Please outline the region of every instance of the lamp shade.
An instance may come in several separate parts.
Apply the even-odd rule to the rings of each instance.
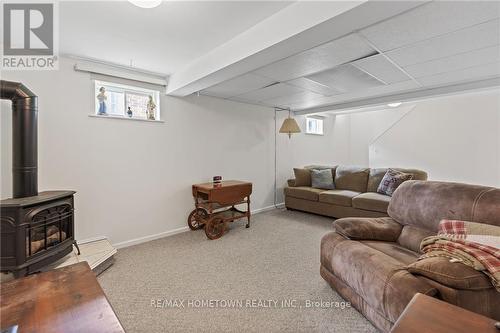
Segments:
[[[295,119],[289,117],[285,119],[279,131],[279,133],[285,133],[289,135],[290,138],[291,136],[291,134],[294,133],[300,133],[301,131]]]

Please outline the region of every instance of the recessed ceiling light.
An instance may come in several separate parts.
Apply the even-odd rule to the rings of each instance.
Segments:
[[[160,5],[162,1],[160,0],[155,0],[153,1],[149,0],[129,0],[129,2],[139,7],[144,8],[154,8]]]
[[[392,107],[397,107],[401,105],[403,103],[399,102],[393,102],[395,103],[391,103],[387,104],[387,106]]]

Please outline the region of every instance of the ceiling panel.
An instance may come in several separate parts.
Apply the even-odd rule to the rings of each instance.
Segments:
[[[417,78],[425,76],[429,76],[468,68],[486,64],[500,62],[500,45],[496,45],[496,46],[485,48],[464,53],[423,63],[421,63],[405,67],[405,70],[411,75]]]
[[[277,106],[286,108],[292,105],[300,102],[304,103],[305,102],[312,101],[319,98],[323,97],[323,95],[319,94],[309,91],[304,91],[297,94],[277,98],[264,101],[265,103],[273,105],[273,106]]]
[[[412,45],[388,52],[387,55],[400,66],[404,67],[410,65],[428,61],[433,59],[437,59],[486,47],[500,44],[500,19],[495,20],[431,39],[417,43]]]
[[[288,107],[298,110],[414,91],[423,88],[451,85],[500,76],[500,2],[487,2],[435,1],[421,6],[364,30],[360,33],[353,32],[349,35],[273,63],[252,72],[210,88],[201,93],[222,97],[237,101],[268,106]],[[366,36],[376,46],[389,51],[379,54],[362,35]],[[411,80],[410,75],[419,81]]]
[[[376,96],[380,96],[415,89],[419,87],[414,81],[409,80],[407,81],[401,82],[390,85],[379,86],[359,91],[336,95],[328,97],[321,97],[313,100],[300,102],[290,106],[293,110],[297,110],[326,105],[350,101],[358,99],[362,99]]]
[[[388,60],[385,56],[379,54],[353,62],[352,64],[358,68],[370,74],[379,80],[384,82],[388,84],[409,80],[411,78],[403,72]]]
[[[494,1],[433,1],[390,19],[374,25],[366,29],[362,30],[362,34],[383,51],[387,51],[430,38],[500,17],[500,2]]]
[[[344,92],[360,90],[379,86],[385,84],[370,75],[349,64],[347,64],[335,68],[331,70],[312,75],[308,77],[310,79],[337,90]]]
[[[276,62],[256,70],[255,73],[261,75],[280,81],[286,81],[329,69],[344,63],[371,55],[377,53],[368,44],[355,34],[352,34],[319,46]]]
[[[500,63],[495,63],[491,64],[488,64],[472,67],[466,69],[434,75],[432,76],[422,77],[417,80],[425,86],[430,86],[454,83],[459,83],[463,82],[483,79],[495,76],[500,76]]]
[[[240,100],[256,101],[258,102],[278,98],[280,97],[293,95],[305,91],[297,87],[281,83],[280,83],[253,91],[241,95],[235,96]]]
[[[326,96],[329,96],[341,93],[341,91],[336,90],[307,78],[299,78],[289,81],[286,82],[286,83],[294,86]]]
[[[225,98],[238,95],[261,88],[269,85],[276,82],[274,80],[264,77],[256,75],[251,73],[248,73],[235,78],[221,83],[204,90],[201,93],[212,96]]]

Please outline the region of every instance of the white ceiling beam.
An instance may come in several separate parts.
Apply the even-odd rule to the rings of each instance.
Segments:
[[[415,90],[409,90],[394,94],[372,97],[363,99],[338,103],[324,106],[305,109],[304,110],[294,111],[294,114],[299,115],[304,115],[317,113],[337,111],[341,113],[349,110],[387,104],[393,102],[405,102],[416,101],[435,97],[455,94],[470,91],[490,89],[496,87],[500,87],[500,76],[487,79],[452,85],[437,87],[431,87]]]
[[[421,5],[424,1],[362,1],[316,2],[303,1],[292,4],[205,55],[184,68],[171,75],[167,89],[167,94],[177,96],[186,96],[284,58],[338,38],[342,36]]]

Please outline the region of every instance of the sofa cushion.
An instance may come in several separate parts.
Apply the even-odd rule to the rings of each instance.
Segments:
[[[402,226],[391,218],[390,217],[376,218],[356,218],[352,217],[350,218],[342,218],[335,221],[332,224],[337,233],[338,233],[349,239],[387,241],[393,242],[397,240],[402,228]]]
[[[388,169],[377,189],[377,193],[388,195],[391,197],[398,187],[404,182],[412,179],[413,175],[397,171],[392,169]]]
[[[330,190],[335,188],[334,182],[333,179],[333,175],[331,169],[312,169],[311,172],[311,177],[312,187],[315,188]]]
[[[318,201],[318,197],[320,193],[324,191],[325,190],[320,189],[316,189],[311,187],[301,186],[297,186],[299,187],[287,187],[284,189],[285,195],[296,198],[308,200],[313,201]]]
[[[380,184],[388,169],[389,168],[371,168],[370,171],[368,181],[367,192],[377,192],[378,187]],[[427,180],[427,173],[423,171],[415,169],[391,168],[404,173],[411,174],[413,180]]]
[[[342,166],[338,166],[336,169],[335,181],[335,185],[337,189],[349,190],[359,192],[366,192],[369,173],[369,169],[367,168],[354,167]]]
[[[353,207],[366,210],[381,212],[387,212],[391,197],[386,195],[370,192],[366,192],[368,193],[363,193],[353,198],[352,203]]]
[[[350,191],[346,190],[327,190],[329,191],[324,191],[319,194],[319,201],[321,202],[342,206],[352,207],[352,198],[360,194],[359,192]]]
[[[407,249],[397,243],[393,242],[378,241],[372,240],[363,240],[362,243],[383,253],[407,265],[416,262],[419,256],[417,253]]]
[[[488,289],[493,287],[488,277],[483,273],[478,271],[473,268],[458,262],[451,263],[448,258],[440,257],[430,257],[415,262],[407,266],[408,271],[417,275],[421,275],[438,282],[446,286],[457,289],[475,290]]]
[[[418,292],[429,295],[435,295],[436,289],[410,273],[405,269],[406,264],[378,250],[358,241],[347,240],[338,242],[333,249],[333,253],[322,261],[331,260],[328,266],[333,268],[332,273],[346,283],[372,307],[378,312],[394,323],[412,298]]]
[[[311,171],[310,169],[300,168],[294,168],[295,182],[295,186],[311,186]]]

